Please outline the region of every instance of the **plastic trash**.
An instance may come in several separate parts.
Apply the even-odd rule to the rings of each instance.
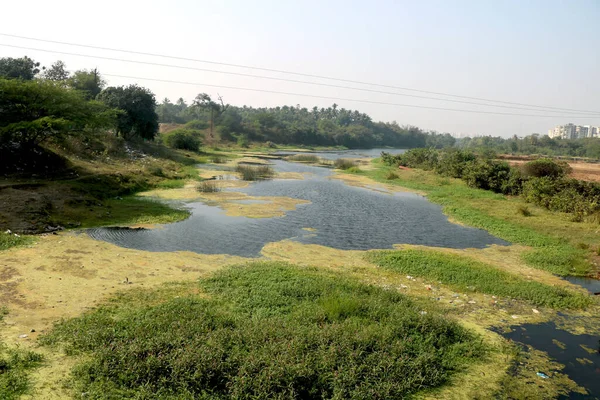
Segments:
[[[542,378],[543,379],[547,379],[550,377],[542,372],[537,372],[537,376]]]

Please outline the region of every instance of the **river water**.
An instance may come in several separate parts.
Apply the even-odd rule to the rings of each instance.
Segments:
[[[345,250],[389,249],[395,244],[410,244],[454,248],[483,248],[492,244],[504,245],[508,243],[482,230],[451,223],[438,206],[429,202],[422,196],[407,192],[396,193],[350,186],[331,177],[333,173],[330,169],[277,160],[273,160],[273,167],[280,172],[297,172],[306,174],[304,180],[277,179],[252,183],[247,188],[235,188],[230,190],[257,196],[282,196],[311,201],[281,217],[256,219],[252,218],[226,216],[221,208],[200,202],[186,203],[192,214],[187,220],[166,225],[160,229],[140,230],[101,228],[87,230],[89,236],[125,247],[153,251],[174,251],[185,250],[208,254],[228,254],[247,257],[258,257],[263,246],[268,243],[288,239],[308,244],[317,244]]]

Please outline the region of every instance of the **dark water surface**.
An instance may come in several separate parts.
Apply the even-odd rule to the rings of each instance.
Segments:
[[[580,386],[585,387],[588,391],[587,395],[572,393],[566,398],[573,399],[593,399],[600,398],[600,360],[599,343],[600,337],[586,334],[576,335],[558,328],[553,321],[539,324],[525,324],[520,326],[512,327],[513,331],[509,333],[500,333],[506,338],[528,345],[545,352],[553,359],[566,366],[561,372],[566,374]],[[547,375],[551,375],[550,371],[539,371]]]
[[[380,156],[382,151],[395,155],[404,153],[407,150],[403,149],[375,148],[373,149],[338,150],[315,152],[309,152],[311,153],[294,151],[283,151],[275,153],[275,155],[283,155],[306,154],[314,155],[321,158],[329,160],[335,160],[339,158],[375,158]]]
[[[266,243],[289,239],[308,244],[318,244],[340,249],[361,250],[391,248],[393,244],[411,244],[455,248],[482,248],[492,244],[504,245],[508,243],[491,235],[485,231],[450,223],[439,207],[429,202],[421,196],[410,193],[391,193],[350,186],[331,178],[332,170],[279,160],[275,160],[272,166],[279,172],[308,172],[305,180],[273,180],[254,183],[245,188],[236,188],[230,190],[258,196],[283,196],[307,200],[312,203],[299,206],[282,217],[258,219],[226,216],[221,208],[199,202],[187,203],[193,215],[185,221],[166,225],[160,229],[150,230],[137,230],[102,228],[87,230],[91,237],[125,247],[153,251],[172,251],[185,250],[209,254],[228,254],[255,258]],[[314,228],[317,232],[308,232],[302,228]]]

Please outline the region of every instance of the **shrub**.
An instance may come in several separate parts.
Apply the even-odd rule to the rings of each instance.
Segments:
[[[347,169],[347,172],[353,173],[357,173],[360,172],[360,168],[357,166],[353,166],[355,167],[349,167],[351,168]]]
[[[541,158],[524,164],[522,168],[524,176],[537,178],[546,177],[557,179],[567,175],[571,172],[571,168],[565,161],[556,161],[547,158]]]
[[[189,129],[179,128],[181,129],[176,129],[166,134],[165,135],[165,141],[168,146],[177,149],[187,150],[197,152],[201,144],[199,132]]]
[[[522,205],[518,207],[518,213],[522,215],[523,216],[527,217],[532,216],[532,214],[528,207]]]
[[[336,159],[334,162],[334,168],[345,170],[347,170],[353,167],[356,167],[356,163],[354,161],[347,159],[345,159],[341,158],[343,159]]]
[[[245,148],[249,147],[249,140],[247,135],[242,134],[237,137],[237,145],[241,147]]]
[[[494,191],[498,193],[502,193],[508,182],[510,177],[510,167],[506,162],[502,162],[491,160],[486,160],[478,159],[478,160],[468,163],[463,173],[463,178],[467,184],[471,187]]]
[[[418,148],[416,149],[412,149],[395,157],[395,161],[397,165],[413,168],[418,168],[426,170],[431,170],[435,169],[438,163],[439,152],[432,148]]]
[[[392,171],[388,171],[385,177],[388,180],[394,180],[399,178],[399,175],[396,173]]]
[[[218,184],[215,180],[206,180],[199,182],[195,189],[199,192],[206,193],[213,193],[220,192],[221,190],[220,186]]]
[[[269,166],[252,166],[248,165],[238,164],[236,167],[235,171],[241,174],[243,180],[250,181],[262,180],[271,178],[275,175],[275,171]]]
[[[314,163],[318,163],[321,159],[317,156],[312,154],[298,154],[287,157],[287,160],[297,162]]]
[[[441,175],[448,176],[455,178],[461,178],[468,163],[472,162],[476,160],[476,155],[471,152],[452,148],[444,151],[440,152],[437,164],[435,167],[435,171]]]

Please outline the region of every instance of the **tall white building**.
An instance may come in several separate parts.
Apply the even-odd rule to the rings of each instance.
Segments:
[[[600,137],[600,127],[595,127],[588,125],[582,126],[569,123],[565,125],[559,125],[552,129],[549,129],[548,134],[549,138],[571,139],[575,139],[595,137]]]

